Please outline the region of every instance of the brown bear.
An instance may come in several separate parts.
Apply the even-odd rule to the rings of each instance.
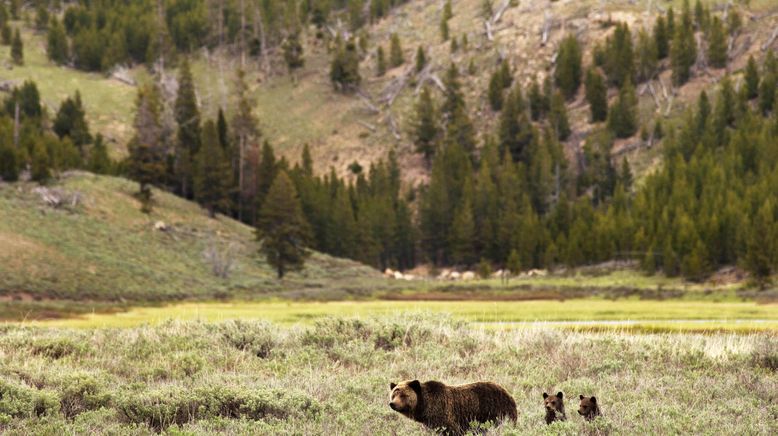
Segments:
[[[583,416],[585,420],[590,421],[594,420],[596,417],[601,415],[596,398],[594,396],[588,397],[583,396],[585,395],[579,395],[580,403],[578,413]]]
[[[511,395],[499,385],[489,382],[482,382],[453,386],[436,381],[429,381],[422,383],[418,380],[390,384],[390,408],[432,429],[440,431],[448,435],[464,435],[472,421],[483,423],[507,418],[515,422],[517,418],[517,410],[515,402]]]
[[[564,407],[563,394],[562,392],[558,392],[555,396],[549,395],[544,392],[543,395],[546,412],[545,420],[548,425],[557,420],[562,421],[566,421],[566,416]]]

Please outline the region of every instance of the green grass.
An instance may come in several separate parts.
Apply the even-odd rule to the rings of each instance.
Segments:
[[[38,185],[22,183],[0,186],[0,286],[0,296],[5,300],[72,300],[123,303],[158,302],[191,298],[259,297],[282,290],[290,292],[342,293],[352,289],[357,277],[359,286],[369,286],[373,280],[384,282],[375,271],[359,264],[319,254],[313,254],[304,271],[290,275],[284,282],[279,282],[271,269],[259,255],[253,229],[223,216],[211,220],[196,204],[155,190],[156,207],[151,215],[143,215],[133,194],[137,189],[137,184],[124,179],[91,175],[87,173],[73,173],[54,187],[82,195],[80,205],[74,210],[47,208],[33,189]],[[217,278],[203,254],[210,245],[221,251],[234,246],[235,269],[228,279]],[[153,230],[156,221],[163,221],[171,229],[165,232]]]
[[[588,333],[547,330],[492,330],[473,328],[445,317],[401,314],[380,318],[332,318],[302,327],[288,328],[272,324],[251,321],[218,323],[176,322],[127,329],[85,330],[2,327],[0,342],[0,433],[11,435],[44,434],[246,434],[433,435],[428,429],[388,409],[389,383],[407,379],[438,380],[451,384],[490,380],[504,386],[518,404],[518,421],[487,430],[486,435],[563,434],[728,434],[769,435],[778,433],[778,405],[774,402],[778,378],[778,352],[774,335],[631,335],[620,333]],[[543,422],[542,392],[565,393],[568,420],[548,426]],[[596,395],[604,416],[588,424],[576,412],[578,394]]]
[[[555,301],[542,300],[532,301],[368,301],[312,302],[276,301],[256,302],[206,302],[177,304],[160,307],[137,307],[124,312],[108,314],[87,314],[77,318],[36,321],[31,325],[51,327],[96,328],[132,327],[144,324],[158,324],[172,320],[194,320],[212,322],[234,319],[263,320],[285,325],[308,324],[327,317],[349,317],[396,316],[401,313],[432,314],[483,325],[491,328],[560,327],[571,329],[617,329],[655,331],[714,331],[725,330],[740,333],[759,330],[778,331],[778,305],[772,304],[761,305],[753,302],[665,301],[587,299],[583,300]]]
[[[45,35],[40,35],[26,29],[21,22],[11,22],[12,27],[21,27],[24,46],[24,65],[1,70],[0,80],[11,80],[20,85],[26,80],[33,80],[37,85],[43,102],[52,118],[55,114],[62,100],[80,90],[91,131],[102,133],[108,141],[109,148],[115,157],[124,156],[126,152],[126,144],[132,134],[131,128],[134,106],[135,88],[99,73],[88,73],[65,67],[58,66],[47,59]],[[10,46],[0,46],[0,59],[10,62]]]

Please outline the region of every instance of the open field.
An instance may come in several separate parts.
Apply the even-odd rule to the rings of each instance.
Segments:
[[[161,431],[171,434],[339,434],[412,435],[433,434],[388,408],[388,382],[406,379],[436,379],[452,384],[490,379],[504,386],[513,395],[519,408],[518,421],[487,430],[487,435],[550,434],[690,434],[767,435],[778,433],[778,348],[772,335],[680,335],[564,332],[556,330],[490,330],[469,327],[450,318],[399,314],[389,317],[360,319],[332,318],[292,328],[251,321],[218,323],[176,322],[127,329],[85,330],[1,327],[0,350],[0,432],[7,434],[151,434]],[[541,396],[543,391],[566,393],[568,421],[545,426]],[[578,394],[596,394],[605,416],[586,424],[576,412]]]
[[[722,302],[673,300],[667,301],[649,301],[630,299],[616,300],[587,299],[562,301],[537,300],[532,301],[368,301],[299,302],[289,301],[249,302],[219,302],[185,303],[159,307],[137,307],[124,312],[88,314],[75,318],[31,322],[36,326],[80,328],[133,327],[145,324],[158,324],[171,320],[223,321],[235,319],[268,321],[282,325],[303,324],[308,325],[327,317],[348,317],[397,316],[403,313],[426,314],[432,316],[450,316],[454,319],[491,328],[540,328],[559,327],[567,329],[598,330],[612,329],[623,331],[649,332],[654,331],[735,332],[744,333],[758,331],[778,332],[778,305],[772,304],[761,305],[751,302]]]

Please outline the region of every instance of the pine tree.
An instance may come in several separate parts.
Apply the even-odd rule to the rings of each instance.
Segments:
[[[404,63],[404,58],[399,36],[396,33],[392,33],[390,41],[390,65],[394,68],[399,66]]]
[[[386,72],[386,63],[384,51],[382,46],[378,46],[376,54],[376,75],[379,77],[383,76]]]
[[[428,165],[431,163],[437,144],[440,132],[437,122],[437,112],[428,87],[423,87],[418,101],[416,105],[416,113],[413,127],[414,141],[416,148],[416,152],[423,154]]]
[[[275,178],[260,212],[257,224],[257,237],[261,245],[260,251],[264,254],[268,263],[276,270],[278,278],[281,279],[287,272],[302,269],[305,260],[310,254],[306,247],[310,239],[310,233],[309,226],[303,215],[301,205],[295,187],[286,172],[282,171]]]
[[[258,125],[258,121],[253,113],[254,101],[250,95],[243,70],[238,70],[237,74],[235,90],[237,101],[237,110],[232,119],[231,125],[235,140],[233,146],[236,150],[231,153],[234,177],[237,188],[237,205],[238,219],[242,221],[246,219],[253,224],[256,210],[254,202],[255,180],[256,172],[255,163],[252,157],[256,156],[256,144],[261,135]]]
[[[53,125],[53,130],[61,139],[67,135],[79,150],[83,157],[85,154],[84,145],[91,143],[92,139],[86,119],[86,115],[79,92],[77,91],[73,98],[69,97],[62,102],[55,118]]]
[[[614,86],[621,87],[627,79],[633,80],[634,70],[634,53],[630,29],[626,23],[617,24],[615,31],[606,41],[605,56],[603,67],[607,75],[609,83]]]
[[[130,152],[129,161],[130,176],[139,183],[139,191],[138,195],[142,205],[141,210],[145,213],[150,213],[152,209],[152,198],[151,185],[160,183],[165,173],[165,156],[164,145],[162,141],[162,127],[160,123],[160,116],[161,106],[158,91],[152,84],[139,88],[136,103],[136,113],[134,122],[135,134],[128,147]]]
[[[445,19],[443,16],[440,22],[440,32],[442,41],[445,42],[449,40],[449,31],[448,20]]]
[[[282,46],[283,50],[283,55],[290,75],[294,84],[297,81],[295,71],[303,67],[305,63],[303,55],[303,47],[300,41],[299,31],[292,31],[287,37]]]
[[[193,79],[188,60],[184,58],[180,65],[178,81],[179,85],[174,107],[177,126],[177,135],[175,149],[175,173],[179,191],[185,198],[191,198],[191,192],[195,158],[200,148],[201,135],[200,126],[200,117]]]
[[[503,88],[502,84],[503,80],[502,78],[501,71],[498,69],[491,75],[488,87],[488,99],[490,103],[490,107],[495,111],[501,110],[503,103]]]
[[[528,95],[531,117],[533,121],[538,121],[545,115],[546,109],[544,102],[544,99],[537,81],[535,77],[533,77],[533,81],[530,88]]]
[[[555,82],[561,91],[564,97],[569,100],[574,97],[581,83],[582,67],[582,54],[580,46],[575,36],[571,34],[565,37],[560,44],[557,59],[555,73]]]
[[[453,12],[452,7],[451,0],[446,0],[443,10],[443,19],[446,20],[450,20],[453,16]]]
[[[685,0],[681,23],[676,27],[671,47],[671,54],[672,74],[673,80],[676,85],[681,85],[687,82],[690,77],[690,68],[696,62],[697,50],[689,9],[688,0]]]
[[[203,126],[202,131],[201,148],[195,158],[194,184],[195,198],[199,204],[205,208],[211,218],[215,217],[216,212],[226,212],[229,208],[229,183],[231,178],[230,165],[219,141],[216,125],[213,121],[207,120]]]
[[[49,22],[49,14],[46,3],[40,2],[37,7],[36,12],[35,27],[37,31],[41,32],[46,30],[48,26]]]
[[[14,182],[18,180],[19,174],[19,161],[18,154],[13,145],[10,141],[0,141],[0,180],[7,182]]]
[[[417,74],[423,70],[427,64],[427,60],[425,52],[422,46],[419,46],[416,53],[416,61],[415,70]]]
[[[745,76],[745,83],[747,95],[749,99],[753,99],[757,97],[759,92],[759,75],[758,68],[754,59],[753,56],[749,56],[748,62],[744,76]]]
[[[629,163],[625,156],[622,160],[621,167],[619,174],[619,182],[624,190],[628,192],[631,190],[634,179],[632,173]]]
[[[558,90],[553,96],[551,102],[551,106],[549,116],[550,125],[556,134],[559,140],[566,140],[569,136],[571,132],[570,128],[564,99]]]
[[[473,216],[471,187],[468,181],[463,196],[459,204],[453,220],[449,237],[450,256],[451,260],[454,264],[459,264],[469,267],[475,262],[476,257],[475,244],[476,230]]]
[[[608,127],[618,138],[627,138],[633,135],[637,130],[638,126],[637,113],[637,99],[634,87],[628,79],[622,87],[616,101],[609,111],[608,120]]]
[[[361,82],[361,77],[359,71],[359,56],[355,45],[352,40],[344,44],[339,44],[335,51],[335,54],[331,65],[330,74],[330,78],[335,88],[341,92],[350,92],[357,88]]]
[[[89,154],[89,158],[87,164],[87,170],[96,174],[111,174],[113,165],[108,154],[107,148],[105,145],[102,135],[98,133],[95,138],[94,143]]]
[[[220,144],[227,154],[230,155],[229,137],[227,121],[222,108],[219,107],[217,118],[217,130]]]
[[[665,59],[669,53],[669,37],[670,33],[667,28],[664,17],[660,15],[655,22],[653,31],[654,41],[657,52],[657,59],[660,60]]]
[[[264,141],[261,152],[261,155],[259,165],[257,172],[257,197],[256,201],[258,210],[262,209],[266,197],[276,177],[279,170],[279,164],[276,159],[274,151],[272,147],[268,141]]]
[[[638,82],[643,82],[651,79],[657,70],[658,60],[658,51],[656,45],[655,40],[648,35],[644,30],[641,30],[638,35],[637,51],[636,55],[637,61],[636,69]]]
[[[512,249],[506,263],[506,269],[509,271],[511,275],[516,276],[520,274],[522,267],[520,255],[516,249]]]
[[[725,33],[721,21],[718,16],[714,16],[711,23],[708,41],[708,50],[707,52],[708,60],[712,67],[717,68],[724,68],[727,63],[727,45]]]
[[[523,98],[518,84],[516,84],[509,94],[505,101],[500,117],[498,127],[498,136],[501,153],[509,152],[515,162],[525,158],[525,148],[532,142],[533,133],[531,124],[526,114]]]
[[[23,44],[20,33],[19,29],[17,28],[14,33],[13,39],[11,45],[11,59],[13,63],[20,66],[24,64]]]
[[[778,78],[774,72],[766,71],[763,75],[759,89],[759,107],[763,114],[766,114],[775,109],[774,104],[778,92],[776,92],[776,86],[778,86]]]
[[[51,177],[51,166],[50,157],[47,149],[43,142],[44,141],[35,141],[32,147],[31,154],[30,175],[33,180],[42,183],[46,183]]]
[[[752,220],[748,230],[746,244],[745,266],[762,288],[769,282],[769,279],[775,270],[778,259],[778,231],[776,231],[776,222],[773,203],[771,199],[767,199],[759,208]]]
[[[53,62],[57,64],[63,64],[67,62],[68,58],[68,46],[67,37],[61,23],[54,17],[52,20],[47,36],[47,57]]]
[[[441,110],[445,120],[445,130],[444,141],[446,145],[456,142],[472,157],[476,147],[475,134],[475,129],[470,119],[466,109],[464,97],[461,90],[461,84],[459,80],[459,73],[456,66],[453,62],[448,69],[444,82],[445,90],[445,98]]]
[[[602,76],[595,68],[591,68],[587,71],[586,82],[586,98],[590,106],[591,117],[590,118],[591,122],[606,121],[608,110],[607,89]]]

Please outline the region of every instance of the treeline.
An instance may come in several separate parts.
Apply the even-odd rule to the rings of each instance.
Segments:
[[[60,64],[71,64],[80,69],[90,71],[108,70],[116,65],[145,63],[151,65],[161,60],[170,64],[176,61],[178,55],[185,55],[201,48],[225,47],[254,59],[269,55],[279,49],[284,51],[299,40],[300,29],[308,25],[316,25],[318,38],[329,37],[326,27],[343,19],[352,31],[387,14],[391,8],[406,0],[372,0],[367,8],[365,0],[227,0],[215,2],[200,0],[144,0],[129,2],[118,0],[85,1],[68,4],[55,0],[37,0],[35,9],[37,30],[47,31],[49,59]],[[0,19],[7,9],[3,6],[0,10]]]

